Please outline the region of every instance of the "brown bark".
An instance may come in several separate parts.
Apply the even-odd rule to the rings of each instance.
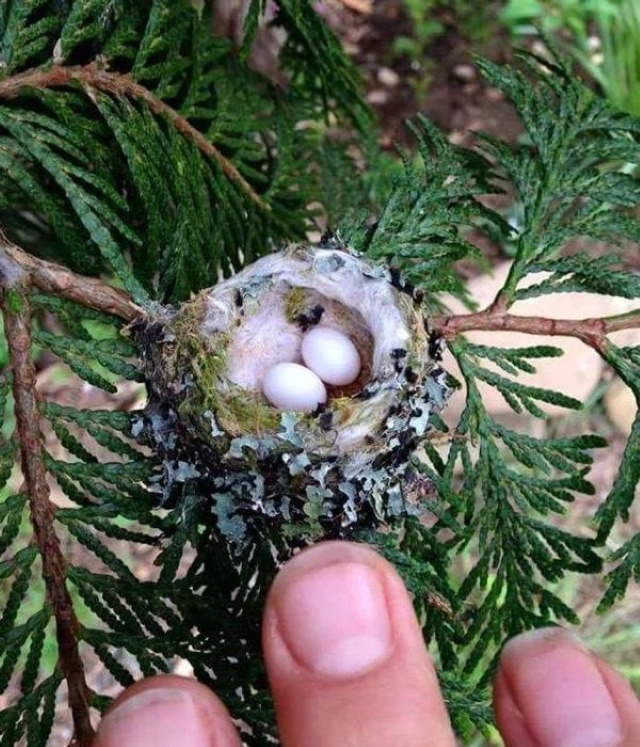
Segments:
[[[0,232],[0,272],[3,262],[13,261],[27,277],[31,284],[41,290],[78,303],[86,307],[117,316],[127,321],[143,316],[144,310],[133,302],[126,293],[94,278],[77,274],[60,265],[35,258],[12,243]],[[2,254],[9,259],[2,259]]]
[[[66,86],[76,81],[89,89],[93,88],[115,95],[144,101],[153,112],[164,117],[203,153],[216,162],[225,175],[242,189],[254,203],[267,213],[271,208],[255,191],[239,172],[237,168],[195,127],[175,110],[129,76],[110,72],[92,63],[84,66],[69,66],[55,65],[46,69],[32,69],[8,78],[0,82],[0,99],[16,98],[24,87],[49,88]]]
[[[22,472],[28,493],[32,525],[42,564],[42,570],[48,599],[54,614],[59,654],[58,665],[67,682],[69,703],[73,718],[76,740],[83,747],[88,747],[93,737],[93,731],[90,719],[89,693],[78,648],[79,625],[66,584],[66,564],[54,526],[54,509],[50,500],[39,423],[39,415],[35,386],[35,370],[31,357],[31,321],[28,286],[28,276],[17,263],[5,257],[0,268],[3,294],[2,303],[6,339],[8,344],[13,381],[16,423],[20,446]]]
[[[496,313],[492,306],[487,310],[473,314],[432,317],[428,319],[429,328],[446,339],[451,339],[459,334],[475,330],[498,331],[514,331],[539,335],[576,337],[600,352],[605,343],[607,335],[615,331],[640,327],[640,310],[616,316],[600,318],[589,318],[577,320],[557,319],[541,317],[527,317],[512,315],[500,312]]]

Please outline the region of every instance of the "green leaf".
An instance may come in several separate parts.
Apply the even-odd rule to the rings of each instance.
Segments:
[[[447,291],[465,297],[466,291],[454,267],[456,261],[467,257],[480,262],[482,256],[477,247],[464,237],[464,230],[473,227],[482,227],[504,233],[510,232],[508,226],[496,212],[484,207],[478,197],[499,191],[493,180],[493,171],[488,161],[476,152],[455,146],[425,118],[420,118],[411,126],[419,147],[419,160],[417,164],[406,162],[403,172],[396,177],[383,202],[381,212],[373,227],[368,220],[339,231],[354,247],[376,259],[384,259],[427,294],[427,301],[437,307],[436,292]]]
[[[520,280],[537,265],[554,260],[570,239],[580,236],[615,242],[623,238],[638,242],[640,238],[640,223],[628,216],[626,210],[640,200],[640,184],[626,174],[627,164],[638,162],[637,136],[640,126],[637,120],[614,111],[573,75],[568,65],[552,50],[550,61],[523,51],[518,56],[525,70],[498,66],[485,60],[476,61],[488,82],[503,91],[515,104],[528,136],[528,142],[512,146],[494,138],[482,136],[483,148],[487,156],[497,161],[500,177],[511,183],[521,204],[523,219],[517,229],[515,261],[503,291],[504,300],[512,303]],[[621,288],[634,283],[633,278],[622,279],[619,274],[610,284]]]

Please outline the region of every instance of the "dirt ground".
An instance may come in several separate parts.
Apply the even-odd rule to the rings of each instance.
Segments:
[[[480,54],[500,64],[511,59],[511,45],[506,33],[497,26],[489,38],[476,43],[461,35],[451,14],[441,10],[436,15],[446,30],[425,47],[423,60],[414,58],[394,52],[394,39],[412,34],[411,24],[402,0],[379,0],[354,6],[351,0],[327,0],[325,16],[339,36],[364,78],[368,101],[378,118],[382,131],[382,143],[390,147],[393,142],[403,142],[407,135],[404,125],[406,119],[422,112],[458,142],[470,142],[473,131],[478,129],[513,140],[523,130],[512,108],[499,93],[482,82],[473,63],[473,54]]]

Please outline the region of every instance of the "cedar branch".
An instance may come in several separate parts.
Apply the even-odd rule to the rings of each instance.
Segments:
[[[496,312],[492,306],[486,310],[473,314],[431,317],[428,321],[430,329],[446,339],[451,339],[459,334],[475,330],[496,331],[514,331],[540,335],[576,337],[601,353],[605,345],[607,335],[613,332],[633,328],[640,327],[640,309],[624,314],[600,318],[589,318],[574,320],[539,317],[526,317]]]
[[[196,128],[183,116],[128,75],[110,72],[93,63],[83,66],[72,66],[54,65],[46,69],[35,68],[8,78],[0,82],[0,99],[16,98],[24,87],[47,88],[63,87],[77,81],[89,89],[94,88],[118,96],[123,96],[145,102],[153,113],[163,116],[183,135],[193,143],[205,155],[215,161],[225,175],[239,186],[257,206],[266,212],[270,212],[270,207],[255,191],[239,172],[237,168]]]
[[[117,316],[129,322],[144,315],[144,310],[133,302],[126,293],[103,282],[98,279],[77,274],[60,265],[33,257],[8,240],[0,230],[0,253],[19,266],[28,277],[31,284],[45,292],[57,295],[93,309]]]
[[[79,625],[66,584],[66,564],[54,526],[54,508],[51,502],[44,461],[35,388],[36,372],[31,356],[31,320],[29,298],[29,277],[16,262],[5,256],[0,266],[0,281],[3,290],[2,309],[12,372],[16,423],[20,444],[22,471],[28,493],[32,525],[42,564],[42,570],[48,598],[55,617],[60,669],[67,682],[69,703],[72,714],[77,743],[83,747],[89,747],[93,737],[90,715],[89,692],[86,684],[83,665],[78,649]]]

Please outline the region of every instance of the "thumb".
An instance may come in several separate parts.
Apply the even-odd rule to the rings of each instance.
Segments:
[[[407,591],[393,567],[370,549],[362,545],[345,542],[327,542],[308,549],[287,563],[276,579],[270,592],[263,622],[263,645],[269,677],[276,705],[282,742],[285,747],[383,747],[453,747],[454,739],[434,669]]]
[[[559,628],[544,628],[516,636],[503,649],[494,689],[494,703],[498,725],[507,745],[521,747],[573,747],[635,747],[640,744],[640,703],[627,681],[584,647],[575,637]]]
[[[123,692],[105,714],[99,726],[93,747],[179,747],[201,747],[208,744],[217,747],[240,747],[241,743],[228,712],[221,702],[209,689],[193,680],[172,675],[159,675],[138,682]]]

